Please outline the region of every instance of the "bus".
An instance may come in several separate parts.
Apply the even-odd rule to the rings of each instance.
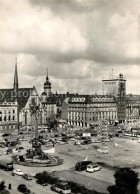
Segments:
[[[7,171],[12,171],[14,169],[13,166],[13,162],[8,160],[0,160],[0,168]]]

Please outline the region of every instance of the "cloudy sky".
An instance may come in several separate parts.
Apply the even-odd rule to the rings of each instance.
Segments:
[[[140,11],[140,0],[0,0],[0,79],[0,88],[5,88],[12,87],[15,61],[15,58],[18,57],[18,70],[20,87],[30,87],[35,85],[39,92],[43,92],[43,86],[46,76],[46,69],[49,68],[50,81],[52,82],[53,91],[65,91],[85,93],[95,92],[96,93],[101,92],[101,82],[102,78],[107,78],[112,77],[112,68],[113,70],[113,77],[117,77],[121,71],[127,78],[127,93],[136,93],[140,94]]]

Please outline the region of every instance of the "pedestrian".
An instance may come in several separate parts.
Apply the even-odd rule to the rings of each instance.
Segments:
[[[12,188],[11,184],[9,184],[8,189],[11,190]]]

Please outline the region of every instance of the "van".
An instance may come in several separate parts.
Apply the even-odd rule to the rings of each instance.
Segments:
[[[51,190],[54,191],[65,194],[70,194],[71,193],[71,189],[69,185],[67,184],[69,183],[64,182],[61,182],[57,183],[55,185],[51,186]]]
[[[86,171],[89,172],[95,172],[101,170],[101,167],[97,164],[89,164],[87,167]]]
[[[75,166],[75,170],[79,171],[86,170],[88,165],[92,163],[92,161],[80,161],[82,162],[77,162]]]

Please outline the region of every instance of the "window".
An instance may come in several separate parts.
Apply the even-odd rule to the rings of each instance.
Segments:
[[[6,121],[6,116],[4,116],[4,121]]]
[[[15,113],[15,110],[13,110],[13,113]]]
[[[13,116],[13,122],[15,120],[15,116]]]

